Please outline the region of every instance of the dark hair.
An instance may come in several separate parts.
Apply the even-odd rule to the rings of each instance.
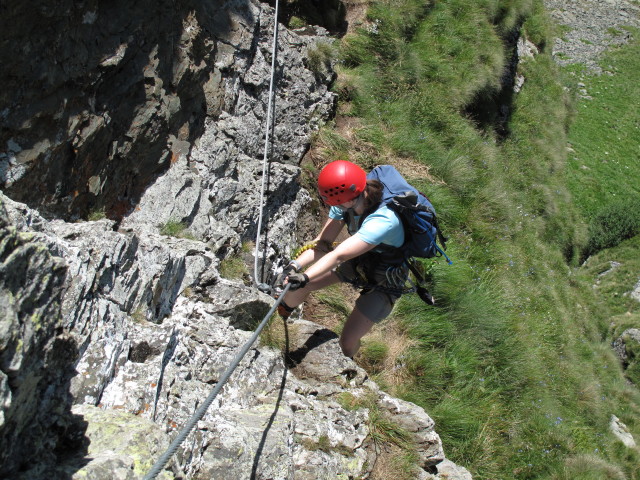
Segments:
[[[371,179],[367,180],[365,190],[367,193],[365,200],[365,211],[375,208],[381,203],[383,195],[383,187],[381,181]]]

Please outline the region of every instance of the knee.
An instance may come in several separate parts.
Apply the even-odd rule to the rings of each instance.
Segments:
[[[360,347],[360,343],[361,343],[359,339],[351,340],[345,339],[342,335],[339,340],[339,343],[342,351],[345,356],[351,358],[356,354]]]

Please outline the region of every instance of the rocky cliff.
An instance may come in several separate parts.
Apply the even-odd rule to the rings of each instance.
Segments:
[[[5,2],[2,7],[0,168],[0,478],[132,479],[142,477],[209,393],[238,350],[275,301],[249,284],[220,277],[221,264],[257,235],[275,10],[257,1],[89,2]],[[375,477],[376,463],[384,454],[378,440],[393,427],[416,454],[416,478],[470,478],[468,472],[446,460],[432,420],[421,408],[385,394],[355,363],[341,355],[335,333],[302,319],[280,326],[281,342],[263,338],[255,345],[159,478],[237,478],[322,479]],[[277,259],[299,242],[292,227],[312,198],[300,185],[300,163],[314,131],[332,115],[336,99],[329,89],[333,78],[330,62],[310,63],[313,52],[332,40],[321,27],[292,32],[280,25],[277,45],[273,140],[266,182],[264,253],[258,255],[267,279]]]

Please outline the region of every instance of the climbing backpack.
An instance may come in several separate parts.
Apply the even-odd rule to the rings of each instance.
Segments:
[[[368,179],[378,180],[382,184],[383,190],[382,203],[397,213],[402,222],[405,234],[405,243],[397,250],[401,253],[403,261],[414,275],[416,281],[411,291],[415,291],[424,302],[430,305],[434,305],[435,301],[425,286],[426,282],[422,266],[414,257],[429,258],[440,256],[444,256],[448,263],[453,263],[445,253],[446,245],[446,239],[440,230],[435,210],[428,197],[409,184],[404,178],[393,166],[383,165],[375,168],[367,175]]]
[[[446,248],[446,239],[439,229],[435,209],[427,197],[409,184],[399,172],[392,165],[382,165],[373,169],[366,177],[370,180],[377,180],[383,185],[383,194],[382,203],[397,213],[403,224],[405,235],[405,242],[401,248],[404,257],[408,259],[412,257],[429,258],[437,256],[444,256],[449,264],[453,263],[444,252]]]

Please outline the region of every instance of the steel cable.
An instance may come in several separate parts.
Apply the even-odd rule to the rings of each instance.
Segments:
[[[172,442],[166,451],[156,462],[144,478],[144,480],[152,480],[157,476],[177,450],[196,424],[204,415],[209,407],[231,375],[258,337],[263,328],[264,328],[289,289],[291,285],[287,284],[282,293],[256,329],[250,339],[244,345],[227,369],[221,376],[213,390],[192,416]]]

